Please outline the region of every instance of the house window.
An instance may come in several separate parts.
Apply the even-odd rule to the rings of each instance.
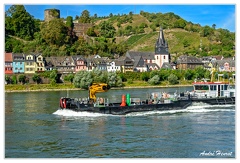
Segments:
[[[163,59],[165,59],[165,55],[164,54]]]

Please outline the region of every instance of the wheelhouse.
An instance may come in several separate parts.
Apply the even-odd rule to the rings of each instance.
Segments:
[[[230,83],[224,82],[194,82],[193,85],[194,90],[193,91],[194,95],[196,95],[202,97],[230,97],[235,96],[235,92],[231,91],[229,88],[233,86],[228,84]]]

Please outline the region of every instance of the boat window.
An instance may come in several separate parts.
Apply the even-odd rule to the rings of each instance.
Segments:
[[[229,89],[235,89],[235,85],[229,85]]]
[[[210,90],[216,90],[216,85],[210,85]]]
[[[224,85],[224,90],[227,90],[228,85]]]
[[[195,90],[209,90],[209,86],[205,85],[195,85]]]

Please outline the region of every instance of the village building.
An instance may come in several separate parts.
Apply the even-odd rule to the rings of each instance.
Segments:
[[[65,56],[61,57],[51,57],[51,60],[55,68],[58,72],[58,73],[63,74],[70,73],[74,73],[75,68],[74,59],[73,61],[72,57],[68,56]]]
[[[123,73],[128,72],[133,72],[134,61],[128,57],[127,57],[123,60],[122,71]]]
[[[198,58],[193,56],[184,55],[180,56],[177,60],[177,69],[187,70],[188,69],[193,69],[197,67],[198,66],[202,66],[205,64]]]
[[[12,53],[5,53],[5,74],[13,74],[13,62]]]
[[[144,60],[142,56],[136,56],[134,62],[134,67],[133,65],[134,71],[140,72],[144,72],[148,71],[148,67]]]
[[[36,54],[36,67],[35,72],[41,72],[45,71],[45,58],[41,55],[43,54]]]
[[[113,60],[111,60],[107,61],[107,71],[110,72],[114,72],[121,71],[121,64],[119,64],[119,61],[115,59]]]
[[[78,55],[72,56],[73,59],[75,64],[75,72],[77,73],[79,71],[86,71],[87,69],[87,63],[86,59],[82,56]]]
[[[225,58],[221,60],[216,60],[217,70],[221,72],[224,71],[228,72],[232,72],[236,70],[235,67],[235,59],[233,58]]]
[[[27,54],[23,55],[25,56],[25,73],[28,74],[35,73],[36,63],[36,55],[32,54]]]
[[[22,53],[12,53],[13,63],[13,73],[25,73],[25,63],[26,65],[25,59],[25,55]]]

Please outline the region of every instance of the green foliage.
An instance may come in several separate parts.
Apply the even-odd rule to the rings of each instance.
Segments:
[[[36,82],[38,85],[41,81],[40,75],[39,75],[35,73],[32,78],[34,82]]]
[[[52,70],[52,72],[51,72],[49,77],[50,79],[50,84],[52,85],[56,85],[58,77],[57,74],[57,70]]]
[[[26,76],[22,74],[18,76],[18,81],[23,84],[25,84],[26,78]]]
[[[54,19],[50,21],[42,23],[41,28],[41,32],[40,32],[42,37],[45,41],[46,43],[50,45],[54,45],[61,46],[66,43],[67,29],[67,28],[61,19]]]
[[[38,28],[36,26],[34,18],[28,13],[23,5],[12,5],[9,9],[5,14],[5,32],[8,34],[14,35],[23,39],[28,40],[32,40],[34,37],[34,33],[37,32]]]
[[[133,49],[136,51],[154,51],[154,45],[159,34],[154,30],[158,31],[160,26],[165,29],[164,33],[169,45],[169,50],[171,54],[189,54],[201,56],[222,55],[225,57],[230,57],[235,55],[235,32],[231,32],[225,29],[215,29],[216,25],[202,27],[201,25],[188,22],[179,16],[172,13],[150,13],[142,11],[141,10],[140,15],[131,13],[122,15],[115,15],[100,17],[98,17],[96,13],[93,17],[90,17],[90,13],[86,10],[83,11],[81,17],[77,16],[76,19],[80,18],[80,22],[87,23],[91,23],[96,22],[93,27],[88,29],[87,34],[91,37],[79,37],[78,39],[73,29],[73,21],[71,16],[66,18],[66,25],[62,19],[55,19],[49,22],[42,22],[29,14],[22,5],[13,5],[5,13],[5,51],[8,52],[21,53],[38,52],[42,53],[46,56],[59,55],[59,56],[70,55],[84,55],[99,54],[103,56],[110,56],[113,54],[117,54],[121,55],[125,54],[128,49]],[[95,42],[95,38],[100,37],[113,39],[116,36],[118,36],[114,42],[108,40],[104,42],[99,41]],[[200,41],[202,45],[199,51]],[[123,36],[131,36],[128,38]]]
[[[158,75],[156,75],[154,76],[148,80],[148,83],[152,85],[156,85],[160,83],[160,79]]]
[[[122,80],[119,75],[118,77],[116,73],[117,72],[109,72],[108,75],[108,83],[110,86],[111,87],[122,87],[123,85]]]
[[[204,78],[208,78],[209,80],[210,76],[208,75],[210,75],[209,71],[205,69],[201,66],[199,66],[194,69],[195,73],[194,78],[200,80]]]
[[[185,20],[183,19],[177,19],[179,20],[175,21],[174,26],[176,28],[182,28],[183,29],[186,25],[187,24]]]
[[[122,82],[126,82],[127,80],[126,74],[121,72],[118,72],[118,76],[121,78]]]
[[[90,27],[87,31],[87,35],[89,36],[96,37],[97,36],[94,30],[94,28]]]
[[[8,84],[12,83],[11,82],[11,78],[7,75],[5,75],[5,82]]]
[[[204,26],[201,32],[201,36],[204,37],[206,37],[213,34],[214,33],[214,29],[208,26]]]
[[[189,69],[187,69],[184,74],[185,79],[188,80],[193,80],[194,74],[193,70]]]
[[[67,81],[73,83],[74,75],[75,74],[70,73],[72,74],[69,74],[64,77],[64,81]]]
[[[148,76],[151,75],[147,72],[142,72],[141,75],[141,80],[146,81],[148,81],[150,77]]]
[[[179,82],[178,81],[178,77],[176,75],[172,74],[170,74],[168,78],[169,83],[172,85],[178,84]]]
[[[17,79],[16,75],[13,75],[12,78],[12,84],[17,84]]]
[[[76,88],[79,88],[88,89],[88,87],[92,84],[93,80],[90,72],[86,71],[80,71],[76,73],[73,80],[73,83]]]
[[[73,20],[72,16],[68,16],[66,19],[66,26],[70,28],[73,28],[74,27]]]
[[[90,13],[88,10],[84,10],[81,14],[80,19],[79,17],[79,22],[84,23],[90,23],[91,22]]]
[[[115,36],[116,30],[112,24],[112,23],[108,21],[104,21],[99,24],[100,32],[100,36],[107,38],[113,38],[114,34]]]

